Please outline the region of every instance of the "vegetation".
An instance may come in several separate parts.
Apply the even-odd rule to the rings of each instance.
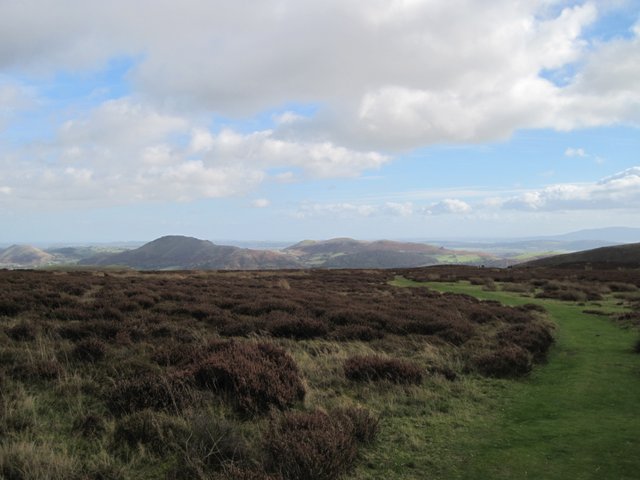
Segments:
[[[302,478],[512,478],[534,469],[545,441],[562,451],[563,431],[573,429],[586,439],[589,424],[603,430],[594,445],[581,444],[584,455],[566,454],[546,468],[542,478],[588,478],[587,467],[608,477],[623,478],[639,466],[626,456],[637,444],[627,433],[638,425],[615,423],[625,415],[632,416],[630,398],[638,393],[637,379],[632,380],[633,334],[616,325],[632,327],[639,302],[637,277],[626,272],[530,273],[518,271],[450,268],[397,271],[174,272],[60,271],[0,271],[0,478],[208,478],[282,480]],[[585,306],[541,296],[565,288],[585,293]],[[599,471],[587,457],[600,448],[617,449]],[[601,381],[601,406],[586,386]],[[604,421],[607,406],[616,405],[616,421]],[[512,461],[491,448],[507,444]],[[558,420],[557,430],[539,417],[538,412]],[[526,417],[533,430],[512,430]],[[522,445],[522,437],[536,445],[531,453]],[[603,314],[587,315],[581,311],[596,308]],[[564,357],[574,347],[579,353]]]

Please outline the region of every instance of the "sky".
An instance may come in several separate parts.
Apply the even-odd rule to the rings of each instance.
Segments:
[[[640,227],[640,0],[576,1],[536,0],[262,0],[256,3],[242,0],[0,0],[0,243],[144,241],[172,233],[207,239],[290,240],[333,238],[392,239],[515,237],[558,234],[582,229],[615,226]]]

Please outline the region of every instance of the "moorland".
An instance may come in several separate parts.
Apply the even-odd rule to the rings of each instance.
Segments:
[[[640,277],[635,270],[523,268],[499,269],[448,266],[402,270],[168,271],[0,271],[0,475],[7,479],[82,478],[370,479],[388,478],[635,478],[640,464],[637,459],[639,421],[635,412],[640,386],[637,329],[640,323]]]

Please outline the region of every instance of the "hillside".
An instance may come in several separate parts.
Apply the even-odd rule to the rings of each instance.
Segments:
[[[37,248],[27,245],[13,245],[3,250],[0,250],[0,265],[7,266],[23,266],[28,267],[44,265],[50,262],[54,259],[54,256]]]
[[[253,250],[229,246],[216,245],[209,241],[183,236],[165,236],[148,243],[136,249],[114,254],[103,254],[81,260],[78,264],[99,266],[114,265],[120,265],[138,269],[257,269],[294,268],[299,266],[293,259],[277,252]]]
[[[311,267],[340,268],[403,268],[433,265],[444,263],[464,263],[479,264],[493,261],[495,257],[482,253],[450,250],[428,244],[382,240],[376,241],[360,241],[349,238],[337,238],[323,241],[306,240],[286,248],[284,252],[295,257],[302,263]]]
[[[115,254],[103,254],[80,260],[79,265],[120,265],[143,270],[156,270],[177,269],[186,270],[209,269],[257,269],[294,268],[299,266],[294,260],[280,253],[261,250],[253,250],[223,245],[216,245],[210,241],[176,235],[169,235],[152,241],[138,248]]]
[[[518,267],[585,268],[609,269],[620,268],[640,268],[640,243],[605,247],[584,251],[554,256],[536,260],[518,265]]]

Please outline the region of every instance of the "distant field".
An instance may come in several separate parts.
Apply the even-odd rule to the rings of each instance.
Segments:
[[[639,446],[629,432],[638,430],[628,399],[637,398],[637,380],[631,376],[640,356],[629,353],[635,334],[614,324],[634,325],[639,291],[622,273],[602,281],[527,280],[524,273],[455,267],[398,271],[363,270],[262,272],[162,272],[102,271],[0,272],[0,478],[89,478],[354,479],[493,478],[629,478],[638,464],[630,452]],[[534,296],[584,296],[584,305]],[[552,333],[558,339],[545,363]],[[581,314],[582,309],[598,309],[598,316]],[[472,296],[512,305],[475,300]],[[579,438],[567,443],[571,431]],[[603,432],[595,439],[593,429]]]

